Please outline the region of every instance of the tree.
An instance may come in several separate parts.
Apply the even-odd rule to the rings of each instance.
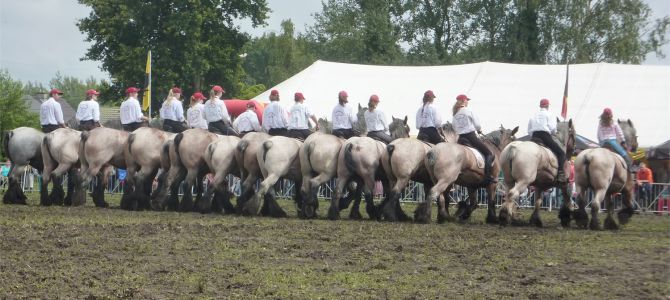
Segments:
[[[101,85],[95,78],[91,77],[83,81],[75,77],[64,75],[58,71],[52,79],[49,84],[51,88],[56,88],[60,90],[64,93],[63,97],[75,110],[80,102],[85,99],[85,94],[88,89],[100,89]]]
[[[29,109],[23,99],[23,86],[21,82],[12,78],[7,70],[0,70],[0,112],[0,133],[19,127],[24,126],[40,128],[39,119],[38,115],[29,111]]]
[[[80,20],[77,25],[92,44],[83,59],[102,61],[102,69],[110,73],[112,80],[110,91],[121,98],[126,87],[131,86],[143,87],[147,51],[152,50],[152,105],[156,107],[160,98],[173,86],[180,86],[187,94],[194,91],[206,89],[216,84],[225,86],[229,96],[234,96],[239,92],[237,83],[245,75],[241,66],[240,51],[249,37],[240,32],[234,23],[239,19],[250,18],[254,27],[263,24],[269,10],[265,0],[218,0],[202,1],[180,0],[78,0],[82,4],[91,7],[92,11],[88,17]]]
[[[34,95],[40,93],[47,93],[48,89],[40,82],[35,81],[35,82],[28,81],[23,85],[23,89],[22,90],[24,95]]]

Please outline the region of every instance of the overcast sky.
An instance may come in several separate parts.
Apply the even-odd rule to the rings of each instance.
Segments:
[[[89,9],[73,0],[0,0],[0,69],[7,69],[13,78],[25,81],[37,81],[47,84],[58,70],[65,75],[74,76],[82,79],[92,76],[99,79],[110,77],[99,69],[99,61],[80,61],[89,45],[84,40],[84,35],[80,33],[75,24],[77,20],[88,16]],[[268,27],[253,29],[248,21],[240,25],[243,30],[257,36],[267,31],[278,31],[283,19],[292,19],[298,31],[304,31],[305,26],[313,23],[313,14],[321,10],[321,0],[268,0],[268,4],[273,11],[267,21]],[[646,0],[651,7],[655,18],[670,14],[670,0]],[[644,64],[670,64],[670,45],[665,45],[664,52],[667,56],[661,60],[652,55],[647,58]]]

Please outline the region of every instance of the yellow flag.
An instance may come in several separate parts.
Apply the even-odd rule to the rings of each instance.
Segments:
[[[148,53],[146,65],[145,78],[145,82],[142,107],[145,111],[149,109],[149,113],[152,113],[150,112],[151,100],[151,51],[148,52]]]

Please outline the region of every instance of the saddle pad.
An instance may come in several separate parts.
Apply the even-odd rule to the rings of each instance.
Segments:
[[[475,157],[477,166],[478,168],[483,169],[484,167],[484,159],[481,153],[476,149],[475,148],[466,146],[472,153]]]

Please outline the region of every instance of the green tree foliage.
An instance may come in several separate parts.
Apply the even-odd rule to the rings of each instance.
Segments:
[[[278,34],[272,32],[252,40],[245,46],[246,56],[244,60],[244,69],[254,82],[269,87],[273,86],[287,78],[292,76],[314,62],[315,58],[309,49],[310,46],[303,36],[294,37],[295,28],[291,20],[285,20],[281,22],[282,31]]]
[[[34,81],[36,82],[27,81],[23,86],[23,94],[26,95],[34,95],[40,93],[47,93],[49,90],[40,82]]]
[[[76,109],[79,103],[85,99],[85,94],[88,89],[94,89],[98,90],[103,85],[94,78],[92,76],[85,80],[81,80],[78,78],[61,74],[60,72],[56,72],[55,77],[51,79],[49,84],[51,88],[56,88],[60,90],[64,93],[63,97],[72,107]]]
[[[25,126],[39,128],[39,116],[36,114],[29,111],[29,109],[23,99],[23,86],[21,82],[12,78],[7,70],[0,70],[0,132],[13,129],[18,127]]]
[[[196,90],[206,89],[215,84],[224,85],[230,97],[239,93],[237,82],[245,75],[241,66],[240,51],[249,38],[240,32],[234,23],[241,19],[250,18],[254,27],[262,24],[267,17],[268,8],[265,0],[114,0],[78,0],[82,4],[89,6],[92,10],[89,16],[79,21],[77,25],[92,44],[83,59],[102,61],[102,69],[110,73],[112,80],[110,91],[121,98],[126,87],[131,86],[143,87],[147,50],[152,50],[152,107],[158,107],[160,101],[172,86],[180,86],[187,94]]]

